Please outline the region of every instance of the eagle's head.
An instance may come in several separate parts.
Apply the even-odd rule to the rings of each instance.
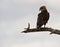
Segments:
[[[40,12],[40,10],[43,11],[47,10],[46,7],[47,6],[41,6],[39,10]]]

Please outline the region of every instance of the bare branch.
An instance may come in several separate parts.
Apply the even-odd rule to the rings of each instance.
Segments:
[[[39,28],[41,29],[34,28],[30,29],[30,23],[28,23],[28,28],[25,28],[25,31],[22,31],[22,33],[26,33],[33,32],[47,32],[45,31],[52,32],[49,34],[56,34],[60,35],[60,30],[55,29],[46,27],[45,28],[43,27]]]
[[[60,30],[50,28],[46,27],[45,28],[41,27],[43,28],[37,29],[38,28],[27,29],[24,31],[22,31],[22,33],[26,33],[33,32],[46,32],[47,31],[52,32],[49,34],[59,34],[60,36]]]

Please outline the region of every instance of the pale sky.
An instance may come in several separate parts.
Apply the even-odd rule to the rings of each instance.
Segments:
[[[50,13],[50,17],[49,21],[46,26],[49,27],[51,27],[55,29],[60,29],[60,0],[0,0],[0,47],[60,47],[60,35],[52,34],[53,35],[48,34],[51,32],[40,32],[36,33],[38,32],[33,33],[29,33],[25,34],[26,33],[20,33],[25,29],[23,28],[27,27],[28,21],[31,25],[31,28],[35,28],[36,26],[37,16],[39,12],[39,8],[43,5],[45,5],[46,6],[49,13]]]

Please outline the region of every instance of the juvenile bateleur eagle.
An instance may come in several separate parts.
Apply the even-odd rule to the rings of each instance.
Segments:
[[[41,6],[39,10],[40,11],[42,11],[38,14],[37,23],[37,28],[41,28],[42,26],[43,24],[44,26],[44,28],[49,19],[49,13],[46,8],[46,6]]]

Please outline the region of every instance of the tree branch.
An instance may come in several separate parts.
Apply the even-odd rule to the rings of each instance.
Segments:
[[[35,32],[47,32],[45,31],[52,32],[49,34],[56,34],[60,35],[60,30],[55,29],[46,27],[45,28],[41,27],[40,29],[34,28],[30,29],[30,24],[28,24],[28,28],[24,28],[27,30],[23,31],[22,32],[22,33],[26,33]]]

